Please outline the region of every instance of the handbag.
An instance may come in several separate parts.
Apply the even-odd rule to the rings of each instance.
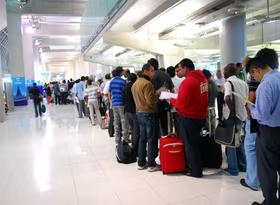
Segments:
[[[41,109],[42,113],[45,113],[46,111],[46,106],[43,104],[41,104]]]
[[[219,123],[215,131],[215,136],[214,136],[216,143],[217,143],[228,146],[229,147],[233,147],[235,148],[240,146],[240,135],[238,127],[238,123],[239,119],[237,119],[236,115],[235,98],[235,97],[232,93],[233,112],[233,116],[231,116],[227,119],[223,119],[223,121]],[[231,84],[232,90],[233,93],[234,91],[234,87],[231,81],[227,81]]]

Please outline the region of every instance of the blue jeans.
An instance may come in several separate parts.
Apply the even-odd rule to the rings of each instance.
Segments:
[[[245,180],[247,184],[248,185],[253,188],[255,189],[259,189],[260,185],[260,183],[258,177],[257,170],[256,151],[256,140],[257,134],[255,133],[251,133],[250,130],[250,120],[246,120],[246,128],[245,126],[246,135],[244,144],[245,148],[246,158],[247,163],[246,170]]]
[[[227,147],[226,148],[227,159],[228,165],[228,171],[230,175],[234,176],[238,176],[239,174],[238,158],[237,149],[240,149],[240,151],[242,150],[242,146],[244,146],[242,142],[241,143],[239,148]],[[236,132],[240,132],[241,130],[242,122],[240,121],[238,121],[237,125],[236,123],[237,128],[235,129],[239,130]]]
[[[156,128],[155,130],[156,124],[156,117],[154,113],[137,113],[138,123],[139,121],[140,135],[138,151],[138,165],[141,166],[145,166],[146,164],[146,159],[147,153],[148,155],[148,167],[152,167],[156,166],[155,158],[158,156],[158,137],[156,134]],[[148,154],[147,152],[147,143],[148,144]]]

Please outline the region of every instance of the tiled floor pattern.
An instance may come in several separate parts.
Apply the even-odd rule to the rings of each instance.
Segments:
[[[70,105],[64,106],[57,106],[53,105],[47,106],[47,113],[41,118],[34,118],[32,103],[29,107],[17,107],[15,112],[9,114],[7,122],[0,124],[0,205],[139,205],[242,205],[249,205],[253,201],[262,199],[262,192],[254,192],[239,186],[240,177],[229,177],[218,171],[201,179],[195,179],[182,175],[164,175],[160,172],[152,173],[137,170],[136,164],[125,165],[116,163],[114,151],[114,139],[108,137],[107,130],[102,130],[98,127],[92,127],[87,119],[79,119],[74,106]]]

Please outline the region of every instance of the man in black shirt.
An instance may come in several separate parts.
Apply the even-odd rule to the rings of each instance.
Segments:
[[[39,115],[42,116],[41,106],[42,98],[40,91],[40,89],[38,88],[36,83],[33,84],[33,89],[29,92],[32,94],[33,98],[34,105],[35,111],[35,116],[38,117],[38,107],[39,109]]]
[[[173,93],[175,92],[174,89],[174,85],[168,73],[158,70],[159,65],[157,60],[153,58],[152,58],[147,62],[153,66],[155,71],[153,80],[152,81],[153,84],[156,91],[163,88],[163,87]],[[162,132],[163,137],[164,136],[168,134],[168,129],[167,112],[170,111],[170,107],[168,102],[165,100],[160,100],[158,103],[159,118]]]
[[[137,78],[136,74],[132,73],[131,73],[128,75],[126,87],[124,89],[122,94],[123,98],[125,114],[125,118],[127,123],[129,126],[132,133],[132,148],[134,149],[135,153],[138,153],[139,136],[140,134],[139,125],[136,113],[136,107],[132,93],[131,89],[133,84],[134,84],[137,79]]]

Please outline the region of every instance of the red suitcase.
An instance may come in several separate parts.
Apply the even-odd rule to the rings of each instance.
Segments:
[[[166,137],[162,137],[160,140],[160,163],[163,174],[184,172],[186,168],[185,163],[184,145],[181,137],[176,136],[176,134],[171,134]]]

